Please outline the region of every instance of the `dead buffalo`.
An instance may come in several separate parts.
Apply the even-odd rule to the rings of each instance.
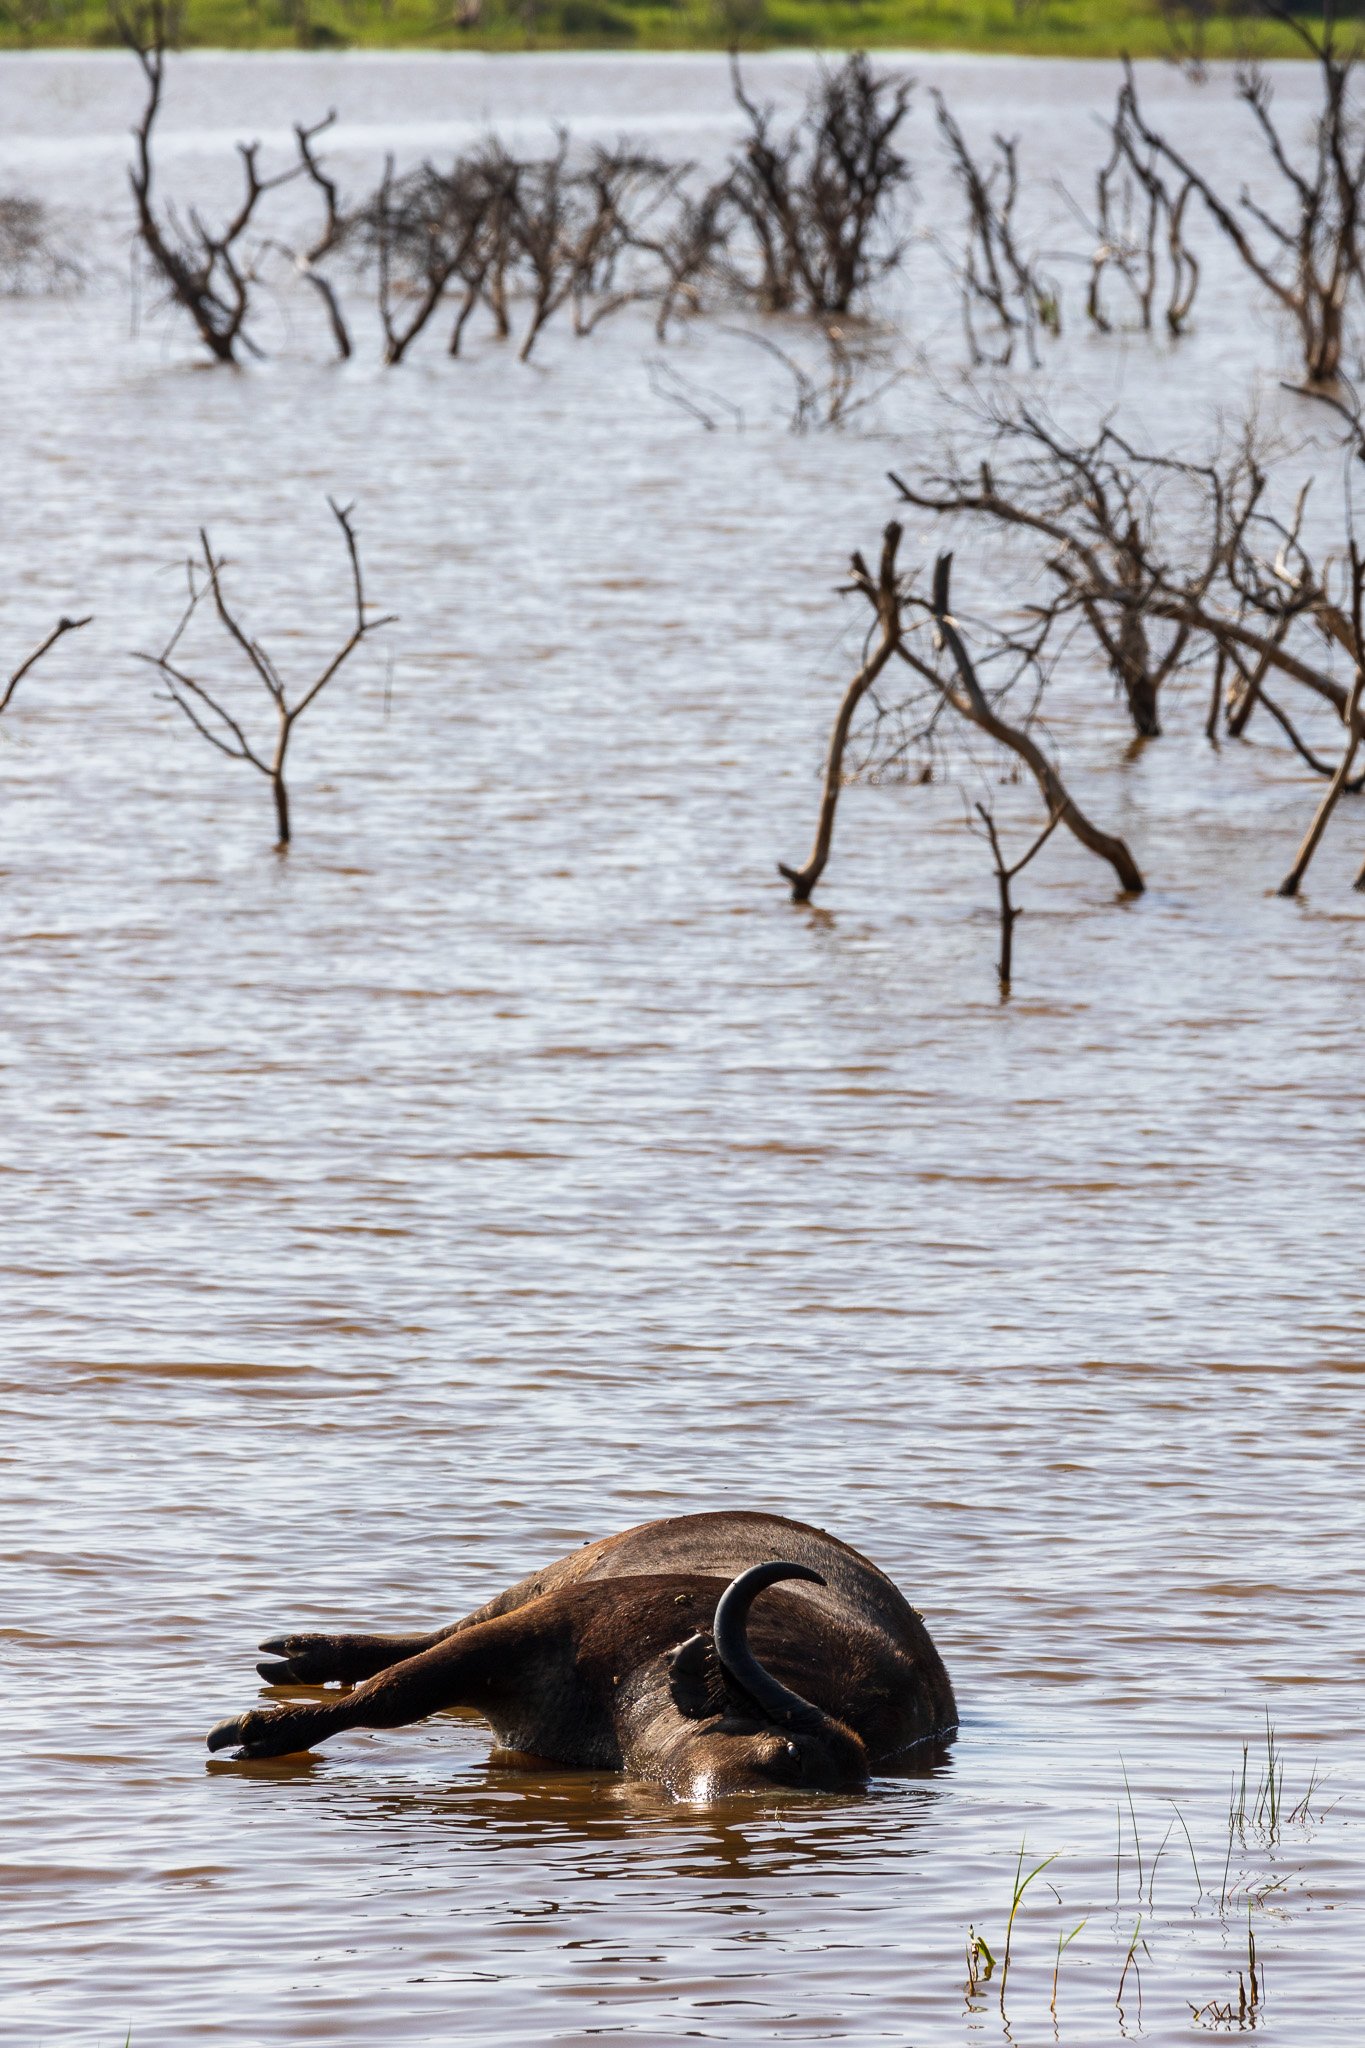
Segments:
[[[619,1770],[660,1783],[681,1798],[706,1799],[778,1786],[839,1791],[864,1785],[872,1769],[953,1728],[957,1711],[946,1671],[921,1618],[886,1576],[852,1548],[816,1528],[762,1513],[722,1512],[654,1521],[578,1549],[445,1629],[425,1635],[287,1634],[261,1644],[282,1660],[257,1666],[270,1685],[354,1684],[335,1699],[254,1709],[214,1727],[207,1746],[251,1759],[303,1751],[351,1727],[395,1727],[456,1706],[479,1711],[507,1749],[563,1766]]]

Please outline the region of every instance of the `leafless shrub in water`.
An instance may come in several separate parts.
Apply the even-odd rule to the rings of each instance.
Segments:
[[[1038,334],[1061,334],[1061,302],[1057,284],[1043,273],[1037,256],[1023,252],[1013,217],[1020,187],[1016,139],[994,135],[995,162],[985,168],[973,156],[960,127],[941,92],[933,92],[938,125],[946,143],[953,172],[968,205],[966,244],[960,257],[949,257],[959,285],[967,343],[972,364],[1010,365],[1017,343],[1023,343],[1030,364],[1038,364]],[[986,347],[978,331],[977,320],[982,313],[996,326],[994,348]]]
[[[659,320],[666,329],[668,314],[665,310],[702,272],[706,263],[707,221],[712,237],[723,232],[723,216],[709,212],[709,189],[696,203],[687,199],[682,186],[692,167],[686,164],[673,165],[624,143],[611,148],[595,146],[577,180],[580,194],[579,230],[571,245],[572,293],[575,333],[589,335],[601,320],[641,298],[660,300]],[[641,253],[657,258],[662,248],[667,282],[630,267]],[[680,258],[685,257],[692,275],[679,276]],[[655,228],[663,230],[663,243],[656,241]]]
[[[427,162],[397,178],[390,160],[379,190],[353,213],[345,233],[351,248],[376,269],[386,362],[398,364],[451,292],[463,294],[450,339],[450,354],[458,354],[469,317],[482,302],[501,338],[510,334],[515,302],[529,306],[518,357],[528,361],[545,326],[571,305],[576,333],[586,336],[608,315],[641,298],[659,301],[663,325],[696,282],[719,231],[714,208],[696,205],[681,193],[688,166],[671,166],[626,144],[593,147],[578,165],[571,161],[569,137],[564,134],[550,157],[519,160],[494,139],[442,170]],[[656,260],[654,275],[639,270],[642,257]]]
[[[784,348],[769,333],[753,328],[726,327],[722,330],[758,347],[765,355],[780,364],[791,380],[791,404],[786,426],[796,434],[844,428],[900,381],[905,371],[896,365],[880,334],[828,318],[812,324],[820,353],[813,368],[791,348]]]
[[[1237,90],[1255,125],[1267,167],[1277,175],[1283,196],[1279,210],[1262,207],[1244,187],[1234,203],[1142,114],[1131,64],[1126,64],[1113,131],[1130,163],[1164,167],[1176,179],[1182,195],[1196,194],[1246,269],[1293,320],[1297,327],[1304,373],[1310,383],[1331,385],[1340,372],[1350,316],[1365,285],[1362,204],[1365,199],[1365,122],[1354,91],[1358,51],[1339,44],[1330,7],[1318,31],[1287,8],[1269,4],[1262,10],[1297,37],[1317,67],[1320,96],[1310,152],[1297,160],[1274,117],[1272,88],[1264,70],[1252,62],[1239,70]]]
[[[913,82],[877,76],[864,52],[850,55],[837,70],[822,71],[799,118],[783,130],[772,108],[761,108],[747,96],[737,58],[731,57],[734,95],[750,126],[731,167],[730,193],[752,236],[759,269],[748,284],[760,308],[771,313],[795,310],[818,314],[848,314],[861,294],[899,260],[902,245],[890,231],[892,205],[911,177],[910,167],[894,143],[908,109]]]
[[[725,286],[724,263],[734,219],[734,197],[729,176],[710,182],[694,197],[684,185],[687,170],[685,166],[670,174],[668,197],[672,209],[631,230],[633,245],[656,260],[662,272],[655,331],[660,342],[666,339],[669,325],[681,313],[696,315],[702,311],[707,290],[718,283]]]
[[[630,238],[628,210],[632,193],[657,182],[667,172],[656,160],[624,149],[594,151],[585,169],[575,175],[568,168],[569,140],[562,133],[554,156],[521,166],[510,228],[514,252],[526,284],[530,310],[518,360],[528,361],[543,327],[563,305],[573,302],[576,331],[586,335],[604,316],[630,301],[631,292],[617,290],[617,270]]]
[[[1064,434],[1041,413],[1021,404],[1000,408],[989,405],[973,426],[987,437],[987,451],[912,485],[893,473],[891,480],[906,502],[940,515],[963,515],[1003,529],[1024,530],[1039,538],[1057,592],[1047,609],[1054,620],[1078,618],[1092,634],[1140,737],[1160,735],[1160,689],[1191,654],[1192,626],[1179,624],[1154,645],[1154,621],[1142,603],[1155,552],[1166,540],[1160,524],[1161,486],[1174,487],[1178,476],[1194,477],[1196,504],[1213,503],[1217,514],[1201,542],[1198,566],[1185,569],[1186,584],[1202,594],[1217,576],[1230,525],[1255,502],[1255,475],[1237,466],[1225,473],[1146,461],[1108,424],[1086,444]],[[1195,542],[1192,527],[1181,536],[1186,555]]]
[[[1087,317],[1099,332],[1110,333],[1114,322],[1105,289],[1109,273],[1116,272],[1130,291],[1142,330],[1151,332],[1163,274],[1166,286],[1162,317],[1169,334],[1182,334],[1190,318],[1200,282],[1200,264],[1186,242],[1189,202],[1197,187],[1189,176],[1172,186],[1160,175],[1158,151],[1142,142],[1129,117],[1128,84],[1124,84],[1111,125],[1111,153],[1096,174],[1094,215],[1089,216],[1066,195],[1072,209],[1090,234],[1093,245],[1086,305]]]
[[[1026,606],[1040,659],[1058,632],[1087,631],[1126,696],[1136,730],[1146,737],[1158,731],[1159,691],[1172,674],[1198,660],[1212,673],[1213,695],[1205,731],[1216,741],[1220,717],[1228,737],[1242,737],[1253,713],[1264,712],[1308,767],[1329,785],[1280,893],[1294,895],[1342,794],[1359,792],[1365,777],[1351,774],[1365,726],[1360,677],[1362,657],[1360,556],[1350,530],[1341,549],[1321,556],[1305,540],[1306,485],[1286,509],[1276,508],[1271,478],[1248,436],[1223,458],[1202,464],[1140,451],[1108,425],[1083,445],[1022,406],[996,418],[998,433],[991,459],[958,467],[913,486],[892,477],[904,499],[920,508],[1035,536],[1042,544],[1041,559],[1017,571],[1033,585],[1039,566],[1054,580],[1050,597]],[[1345,733],[1335,759],[1322,758],[1279,699],[1280,688],[1291,688],[1331,711]]]
[[[170,298],[190,317],[204,346],[218,362],[231,363],[263,353],[247,328],[260,259],[270,244],[254,238],[258,206],[267,195],[303,177],[319,178],[311,144],[335,118],[331,115],[310,129],[298,129],[299,153],[293,164],[267,176],[259,168],[260,144],[238,144],[243,182],[239,205],[227,220],[213,227],[192,207],[183,220],[172,205],[160,205],[155,195],[154,131],[162,103],[169,36],[167,17],[159,0],[134,13],[115,11],[118,33],[141,67],[148,92],[135,133],[135,157],[129,172],[140,243]]]
[[[21,194],[0,194],[0,297],[23,297],[78,291],[86,281],[85,267],[69,248],[60,226],[43,200]]]
[[[436,314],[456,281],[462,279],[477,292],[486,277],[495,227],[496,177],[482,160],[459,161],[446,173],[426,163],[398,178],[389,157],[378,190],[351,216],[346,233],[352,246],[374,262],[385,363],[397,366]]]
[[[287,753],[296,723],[335,678],[364,639],[393,622],[394,615],[370,618],[350,510],[329,499],[329,505],[343,537],[350,574],[353,614],[350,630],[339,648],[297,695],[291,697],[272,657],[241,622],[225,596],[223,582],[224,560],[214,554],[207,532],[200,530],[200,555],[187,563],[188,597],[177,624],[160,653],[137,656],[155,669],[165,686],[163,698],[176,706],[201,736],[226,757],[248,763],[270,782],[281,849],[291,841],[290,807],[285,775]],[[223,700],[223,684],[208,685],[191,673],[180,649],[193,620],[206,602],[248,670],[264,689],[274,710],[274,737],[271,746],[258,746]]]

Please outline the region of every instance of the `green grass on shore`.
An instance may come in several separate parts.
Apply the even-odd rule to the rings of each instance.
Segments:
[[[1164,12],[1157,0],[673,0],[419,0],[183,0],[175,12],[179,47],[238,49],[436,48],[482,51],[595,48],[657,50],[806,47],[928,49],[1096,57],[1171,55],[1171,13],[1183,21],[1180,40],[1190,46],[1189,14],[1180,9]],[[0,0],[0,50],[107,47],[117,42],[106,0]],[[1251,44],[1263,55],[1303,55],[1302,48],[1284,28],[1220,12],[1211,14],[1200,31],[1200,47],[1210,58],[1240,55]]]

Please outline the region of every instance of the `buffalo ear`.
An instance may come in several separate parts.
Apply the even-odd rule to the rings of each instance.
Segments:
[[[734,1708],[752,1713],[756,1710],[753,1700],[728,1677],[721,1663],[710,1631],[702,1631],[688,1638],[671,1652],[669,1659],[669,1688],[674,1704],[685,1717],[700,1720],[712,1718]]]
[[[693,1635],[675,1648],[669,1656],[669,1688],[674,1704],[685,1717],[698,1720],[711,1718],[722,1713],[728,1703],[725,1679],[711,1633],[706,1630]]]

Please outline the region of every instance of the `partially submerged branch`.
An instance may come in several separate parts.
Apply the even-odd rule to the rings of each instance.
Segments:
[[[772,108],[758,106],[746,92],[737,57],[731,57],[733,94],[749,125],[745,139],[731,166],[730,193],[750,231],[758,266],[749,286],[763,311],[846,314],[866,288],[898,261],[902,246],[892,224],[893,202],[912,176],[895,143],[909,106],[913,82],[875,74],[865,53],[855,51],[837,70],[822,70],[799,118],[782,129]]]
[[[944,686],[955,708],[1005,749],[1017,755],[1032,771],[1051,816],[1054,812],[1083,846],[1109,864],[1124,892],[1138,895],[1144,891],[1144,880],[1124,840],[1099,829],[1072,798],[1056,768],[1027,729],[1011,724],[988,701],[950,606],[950,584],[953,556],[949,553],[940,555],[935,566],[931,606],[938,644],[950,654],[959,687]],[[902,641],[896,650],[904,660],[934,681],[936,673],[916,658]]]
[[[155,189],[154,134],[163,99],[168,41],[167,19],[161,0],[152,0],[133,14],[116,9],[115,21],[119,34],[140,65],[146,86],[146,101],[134,132],[135,154],[129,173],[140,242],[170,297],[191,319],[202,343],[217,362],[231,364],[262,353],[248,327],[259,258],[266,245],[252,242],[257,208],[266,196],[304,176],[320,180],[310,145],[334,117],[297,133],[300,151],[296,161],[270,176],[260,171],[260,143],[238,144],[243,187],[237,209],[222,224],[213,227],[192,207],[183,221],[173,207],[159,205]]]
[[[1061,811],[1055,811],[1023,855],[1010,865],[1006,863],[997,832],[993,812],[979,800],[974,806],[983,823],[991,849],[998,888],[1000,925],[1000,954],[997,971],[1002,995],[1008,995],[1012,977],[1013,928],[1023,909],[1013,903],[1011,892],[1012,883],[1042,849],[1062,819]]]
[[[842,429],[901,381],[905,371],[888,360],[878,336],[856,330],[851,334],[842,323],[826,319],[813,325],[824,359],[816,370],[807,367],[791,348],[783,347],[767,333],[755,328],[724,327],[720,330],[753,345],[782,366],[792,380],[792,402],[786,425],[792,433]]]
[[[846,689],[834,722],[828,747],[821,804],[813,847],[804,865],[797,870],[779,862],[779,872],[790,882],[793,902],[807,902],[829,859],[839,792],[843,782],[843,762],[853,718],[862,699],[898,649],[901,626],[901,597],[895,564],[903,529],[893,521],[885,530],[877,575],[874,579],[860,553],[852,555],[852,588],[866,596],[876,612],[876,632],[864,661]]]
[[[10,673],[0,694],[0,715],[7,710],[19,686],[58,641],[69,632],[80,630],[91,623],[93,614],[78,618],[62,617],[41,643]]]
[[[1037,337],[1041,331],[1056,337],[1061,332],[1061,304],[1057,285],[1043,274],[1036,258],[1023,253],[1013,217],[1020,188],[1016,138],[994,135],[995,162],[986,169],[974,157],[941,92],[934,91],[936,115],[949,152],[954,174],[968,204],[967,238],[964,254],[954,265],[962,299],[964,323],[972,364],[1010,365],[1017,341],[1023,339],[1030,364],[1038,363]],[[976,314],[982,308],[999,330],[993,354],[987,351],[977,331]]]
[[[319,160],[313,146],[318,137],[336,121],[334,110],[311,128],[296,123],[294,130],[299,156],[305,172],[323,200],[324,216],[319,232],[306,248],[290,252],[300,275],[318,295],[324,307],[339,360],[349,359],[353,353],[351,338],[335,286],[319,265],[341,245],[349,224],[340,203],[338,187]]]
[[[1352,582],[1351,612],[1357,656],[1355,671],[1344,716],[1347,732],[1339,762],[1289,870],[1276,893],[1283,897],[1295,897],[1339,799],[1346,788],[1362,736],[1358,723],[1365,673],[1365,628],[1362,621],[1362,607],[1365,600],[1365,561],[1353,540],[1350,555],[1350,570]]]

